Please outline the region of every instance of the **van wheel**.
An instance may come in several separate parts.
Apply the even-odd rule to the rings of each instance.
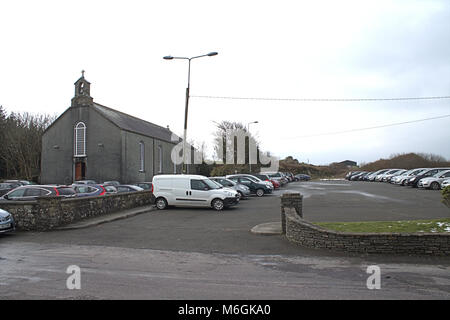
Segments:
[[[259,198],[260,197],[264,196],[264,190],[262,189],[258,189],[256,190],[256,194]]]
[[[224,208],[224,204],[223,200],[219,199],[214,199],[212,202],[212,208],[216,210],[217,211],[222,211]]]
[[[160,197],[161,198],[157,198],[155,203],[158,210],[163,210],[167,208],[167,202],[164,198]]]

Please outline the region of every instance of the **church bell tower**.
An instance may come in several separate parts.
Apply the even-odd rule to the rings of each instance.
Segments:
[[[92,105],[93,101],[93,99],[90,95],[90,82],[87,81],[84,76],[85,71],[83,69],[81,78],[80,78],[74,83],[75,87],[75,95],[73,99],[72,97],[72,102],[71,106],[73,107],[84,106],[88,106]]]

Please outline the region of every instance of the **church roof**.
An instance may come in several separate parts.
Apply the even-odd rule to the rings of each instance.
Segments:
[[[162,127],[152,123],[132,116],[124,113],[99,104],[94,102],[92,107],[102,115],[121,129],[161,140],[173,143],[177,143],[182,140],[167,128]]]

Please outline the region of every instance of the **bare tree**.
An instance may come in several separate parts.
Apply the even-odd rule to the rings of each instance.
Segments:
[[[45,130],[54,120],[55,116],[40,114],[35,115],[27,112],[21,113],[17,113],[13,112],[7,116],[4,110],[0,108],[0,137],[2,142],[0,152],[0,163],[2,166],[0,173],[3,177],[23,179],[31,180],[39,176],[42,142],[42,136]]]

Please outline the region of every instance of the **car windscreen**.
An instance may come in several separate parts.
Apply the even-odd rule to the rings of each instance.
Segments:
[[[215,184],[220,188],[223,188],[223,185],[217,181],[210,179],[210,181],[211,181]]]
[[[236,185],[237,183],[234,181],[227,179],[222,179],[222,181],[221,181],[225,186],[229,186],[231,187]]]
[[[434,177],[440,178],[444,178],[449,176],[446,174],[450,173],[450,170],[444,170],[446,171],[441,171],[435,174]]]
[[[200,180],[203,181],[209,188],[214,189],[218,189],[222,188],[222,186],[216,182],[213,181],[209,179],[202,179],[204,180]]]

